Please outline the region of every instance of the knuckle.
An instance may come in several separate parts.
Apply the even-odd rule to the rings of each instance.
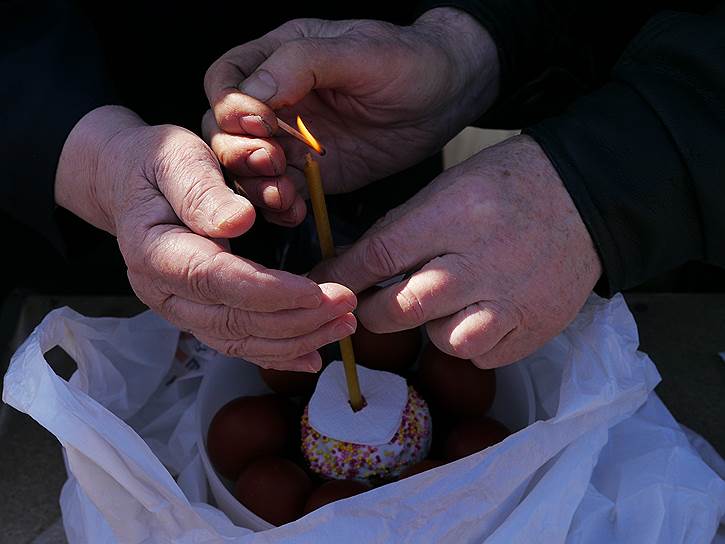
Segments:
[[[397,310],[394,315],[398,324],[408,328],[420,325],[426,321],[426,313],[420,299],[414,291],[406,287],[400,291],[396,297],[397,306]]]
[[[182,148],[174,143],[175,138],[171,137],[164,141],[153,142],[158,151],[153,160],[151,167],[146,169],[146,177],[153,180],[158,187],[161,181],[173,177],[183,156]],[[163,191],[163,187],[159,187],[159,189]]]
[[[162,298],[153,302],[153,309],[162,315],[167,316],[175,316],[176,314],[174,306],[173,298],[171,295],[167,295]]]
[[[299,36],[305,35],[305,30],[308,20],[301,18],[296,18],[285,23],[279,27],[280,32],[286,34],[291,34]]]
[[[214,166],[218,166],[214,153],[197,135],[181,127],[170,127],[165,130],[160,131],[151,145],[157,150],[153,158],[152,168],[149,176],[156,180],[164,180],[171,181],[188,177],[199,178],[201,174],[207,175]],[[197,184],[191,183],[192,187]]]
[[[224,341],[221,345],[219,350],[226,356],[237,358],[244,358],[253,355],[249,353],[249,344],[247,338],[242,338],[240,339]]]
[[[187,220],[191,221],[195,221],[197,217],[205,213],[211,194],[216,187],[212,184],[204,183],[198,178],[196,181],[189,184],[186,191],[184,191],[181,201],[181,210]]]
[[[458,358],[471,360],[480,354],[480,350],[476,350],[474,343],[468,338],[460,336],[449,339],[450,354]]]
[[[278,51],[280,56],[284,58],[297,59],[303,60],[309,55],[308,48],[309,39],[300,37],[284,43],[280,47]]]
[[[453,334],[452,324],[447,320],[437,320],[426,325],[426,329],[431,342],[439,349],[443,352],[451,356],[462,359],[470,359],[474,356],[480,355],[480,351],[477,353],[471,342],[464,338],[459,334]]]
[[[249,333],[249,317],[247,312],[235,310],[226,306],[219,314],[218,332],[224,337],[232,337],[239,338],[246,337]]]
[[[308,340],[296,344],[295,346],[292,346],[283,353],[279,354],[279,360],[286,361],[293,360],[313,352],[321,345],[328,343],[327,341],[323,342],[316,342]]]
[[[216,258],[216,255],[209,260],[203,259],[192,260],[187,267],[186,278],[189,288],[199,299],[211,301],[215,300],[215,295],[210,278],[210,272],[213,267],[213,263]]]
[[[246,142],[247,138],[243,136],[238,136],[234,142],[227,141],[220,139],[212,142],[214,150],[219,161],[223,166],[236,173],[241,174],[247,172],[249,168],[246,163],[247,159],[256,149],[253,143]]]
[[[512,301],[504,299],[501,300],[492,300],[478,303],[474,306],[486,314],[486,320],[488,327],[499,328],[504,327],[510,331],[520,326],[524,320],[524,314],[521,308]]]
[[[275,358],[279,361],[285,361],[292,360],[312,352],[316,350],[320,344],[327,343],[314,338],[314,335],[307,335],[307,336],[295,339],[291,339],[282,343],[282,346],[278,353],[275,354]]]
[[[369,238],[364,248],[362,266],[372,275],[377,278],[386,279],[398,273],[398,266],[393,256],[394,255],[385,239],[377,235],[375,235]]]

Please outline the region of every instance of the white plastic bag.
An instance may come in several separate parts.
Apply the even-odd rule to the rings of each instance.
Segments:
[[[621,296],[608,301],[593,296],[570,327],[532,356],[519,363],[530,375],[535,386],[538,421],[489,449],[440,468],[322,508],[293,523],[259,534],[233,525],[221,512],[206,504],[206,482],[195,441],[195,395],[206,365],[221,356],[188,339],[179,359],[179,332],[149,312],[131,319],[87,319],[66,308],[50,313],[14,355],[6,380],[2,399],[35,419],[59,438],[65,449],[69,478],[60,497],[65,527],[70,543],[375,542],[489,542],[493,543],[532,542],[711,542],[725,514],[725,483],[717,471],[722,460],[710,449],[710,468],[652,391],[660,377],[648,357],[636,351],[638,343],[635,323]],[[58,344],[77,361],[79,369],[68,384],[55,375],[42,354]],[[522,500],[513,502],[521,487],[527,486]]]

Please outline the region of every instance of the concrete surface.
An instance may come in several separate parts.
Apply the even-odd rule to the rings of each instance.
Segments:
[[[651,355],[664,378],[657,391],[678,420],[704,436],[723,454],[725,447],[725,363],[717,354],[725,351],[725,294],[635,294],[626,296],[640,329],[641,349]],[[8,409],[4,430],[0,436],[0,486],[3,505],[0,510],[0,544],[52,544],[64,542],[58,503],[59,493],[66,476],[60,447],[55,438],[28,417]],[[29,300],[22,318],[24,327],[32,328],[51,307],[66,304],[87,315],[128,316],[143,308],[138,301],[130,299],[34,299]],[[61,350],[55,350],[46,356],[59,374],[68,377],[74,368],[72,361]]]
[[[725,294],[630,294],[626,298],[637,322],[640,335],[640,349],[650,355],[662,375],[662,381],[655,390],[678,421],[705,437],[718,451],[721,455],[725,455],[725,362],[718,353],[725,352]]]

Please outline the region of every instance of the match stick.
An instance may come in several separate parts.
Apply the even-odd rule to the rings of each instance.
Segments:
[[[277,117],[277,121],[279,128],[308,146],[315,151],[321,156],[325,155],[326,152],[325,147],[315,141],[319,148],[314,146],[309,139],[305,138],[305,136],[299,131],[282,120]]]

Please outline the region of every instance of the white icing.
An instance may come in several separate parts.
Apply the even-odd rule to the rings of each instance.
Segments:
[[[320,375],[315,391],[309,403],[308,411],[310,426],[321,434],[339,441],[374,446],[390,443],[399,428],[408,397],[408,388],[404,379],[394,373],[369,369],[358,365],[357,369],[361,391],[366,403],[366,407],[355,413],[350,406],[343,362],[334,360]]]

